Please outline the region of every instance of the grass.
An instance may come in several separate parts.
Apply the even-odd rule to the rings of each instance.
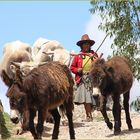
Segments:
[[[10,119],[8,114],[6,113],[4,113],[0,112],[0,130],[1,138],[3,139],[7,139],[11,137],[10,129],[11,130],[12,129],[12,125],[10,123]]]
[[[9,114],[4,112],[5,113],[0,112],[0,131],[1,137],[2,139],[15,140],[25,140],[25,138],[13,138],[12,136],[12,132],[15,126],[16,125],[11,122]]]

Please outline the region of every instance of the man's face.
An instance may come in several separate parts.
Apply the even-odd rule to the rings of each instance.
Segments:
[[[83,51],[85,52],[89,52],[90,51],[90,47],[91,47],[90,43],[83,43],[82,48]]]

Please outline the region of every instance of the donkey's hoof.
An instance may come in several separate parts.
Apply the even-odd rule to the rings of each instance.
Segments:
[[[129,126],[129,131],[132,131],[133,129],[132,125],[130,128]]]
[[[110,122],[108,122],[107,125],[109,129],[112,129],[113,128],[113,124]]]
[[[114,135],[119,135],[121,133],[121,129],[116,129],[118,130],[114,130]]]
[[[52,140],[58,139],[58,137],[52,136]]]
[[[114,131],[114,135],[119,135],[121,131]]]
[[[70,138],[71,140],[75,140],[75,136]]]
[[[34,139],[35,140],[39,139],[37,135],[38,134],[35,134],[33,135]]]

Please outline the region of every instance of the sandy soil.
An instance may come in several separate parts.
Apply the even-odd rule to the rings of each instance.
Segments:
[[[82,105],[78,106],[75,106],[74,115],[74,124],[76,136],[76,139],[140,139],[140,114],[132,112],[131,113],[132,123],[134,130],[132,131],[128,131],[127,126],[125,120],[125,115],[123,109],[122,112],[122,126],[121,130],[122,130],[121,134],[118,136],[114,136],[113,133],[113,129],[112,131],[108,129],[108,128],[103,120],[103,119],[100,112],[96,111],[93,112],[93,116],[94,118],[93,122],[89,122],[83,121],[85,118],[85,113],[84,109]],[[53,124],[47,123],[45,123],[45,126],[43,135],[43,139],[51,139]],[[62,123],[60,127],[59,139],[69,139],[69,132],[68,127],[67,125],[63,126]],[[25,133],[21,135],[15,135],[17,128],[14,129],[12,138],[24,138],[30,140],[28,139],[33,139],[30,132]],[[112,111],[108,111],[108,113],[113,123]]]

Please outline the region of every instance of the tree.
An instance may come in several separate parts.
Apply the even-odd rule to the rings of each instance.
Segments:
[[[113,38],[113,42],[111,46],[111,47],[113,50],[113,55],[117,55],[124,56],[128,58],[132,66],[134,77],[138,80],[140,80],[140,22],[139,18],[140,14],[140,2],[139,0],[133,1],[135,0],[118,0],[120,1],[110,0],[100,1],[96,0],[92,0],[91,3],[92,7],[90,10],[91,14],[98,13],[102,19],[102,21],[99,26],[99,29],[103,30]]]

